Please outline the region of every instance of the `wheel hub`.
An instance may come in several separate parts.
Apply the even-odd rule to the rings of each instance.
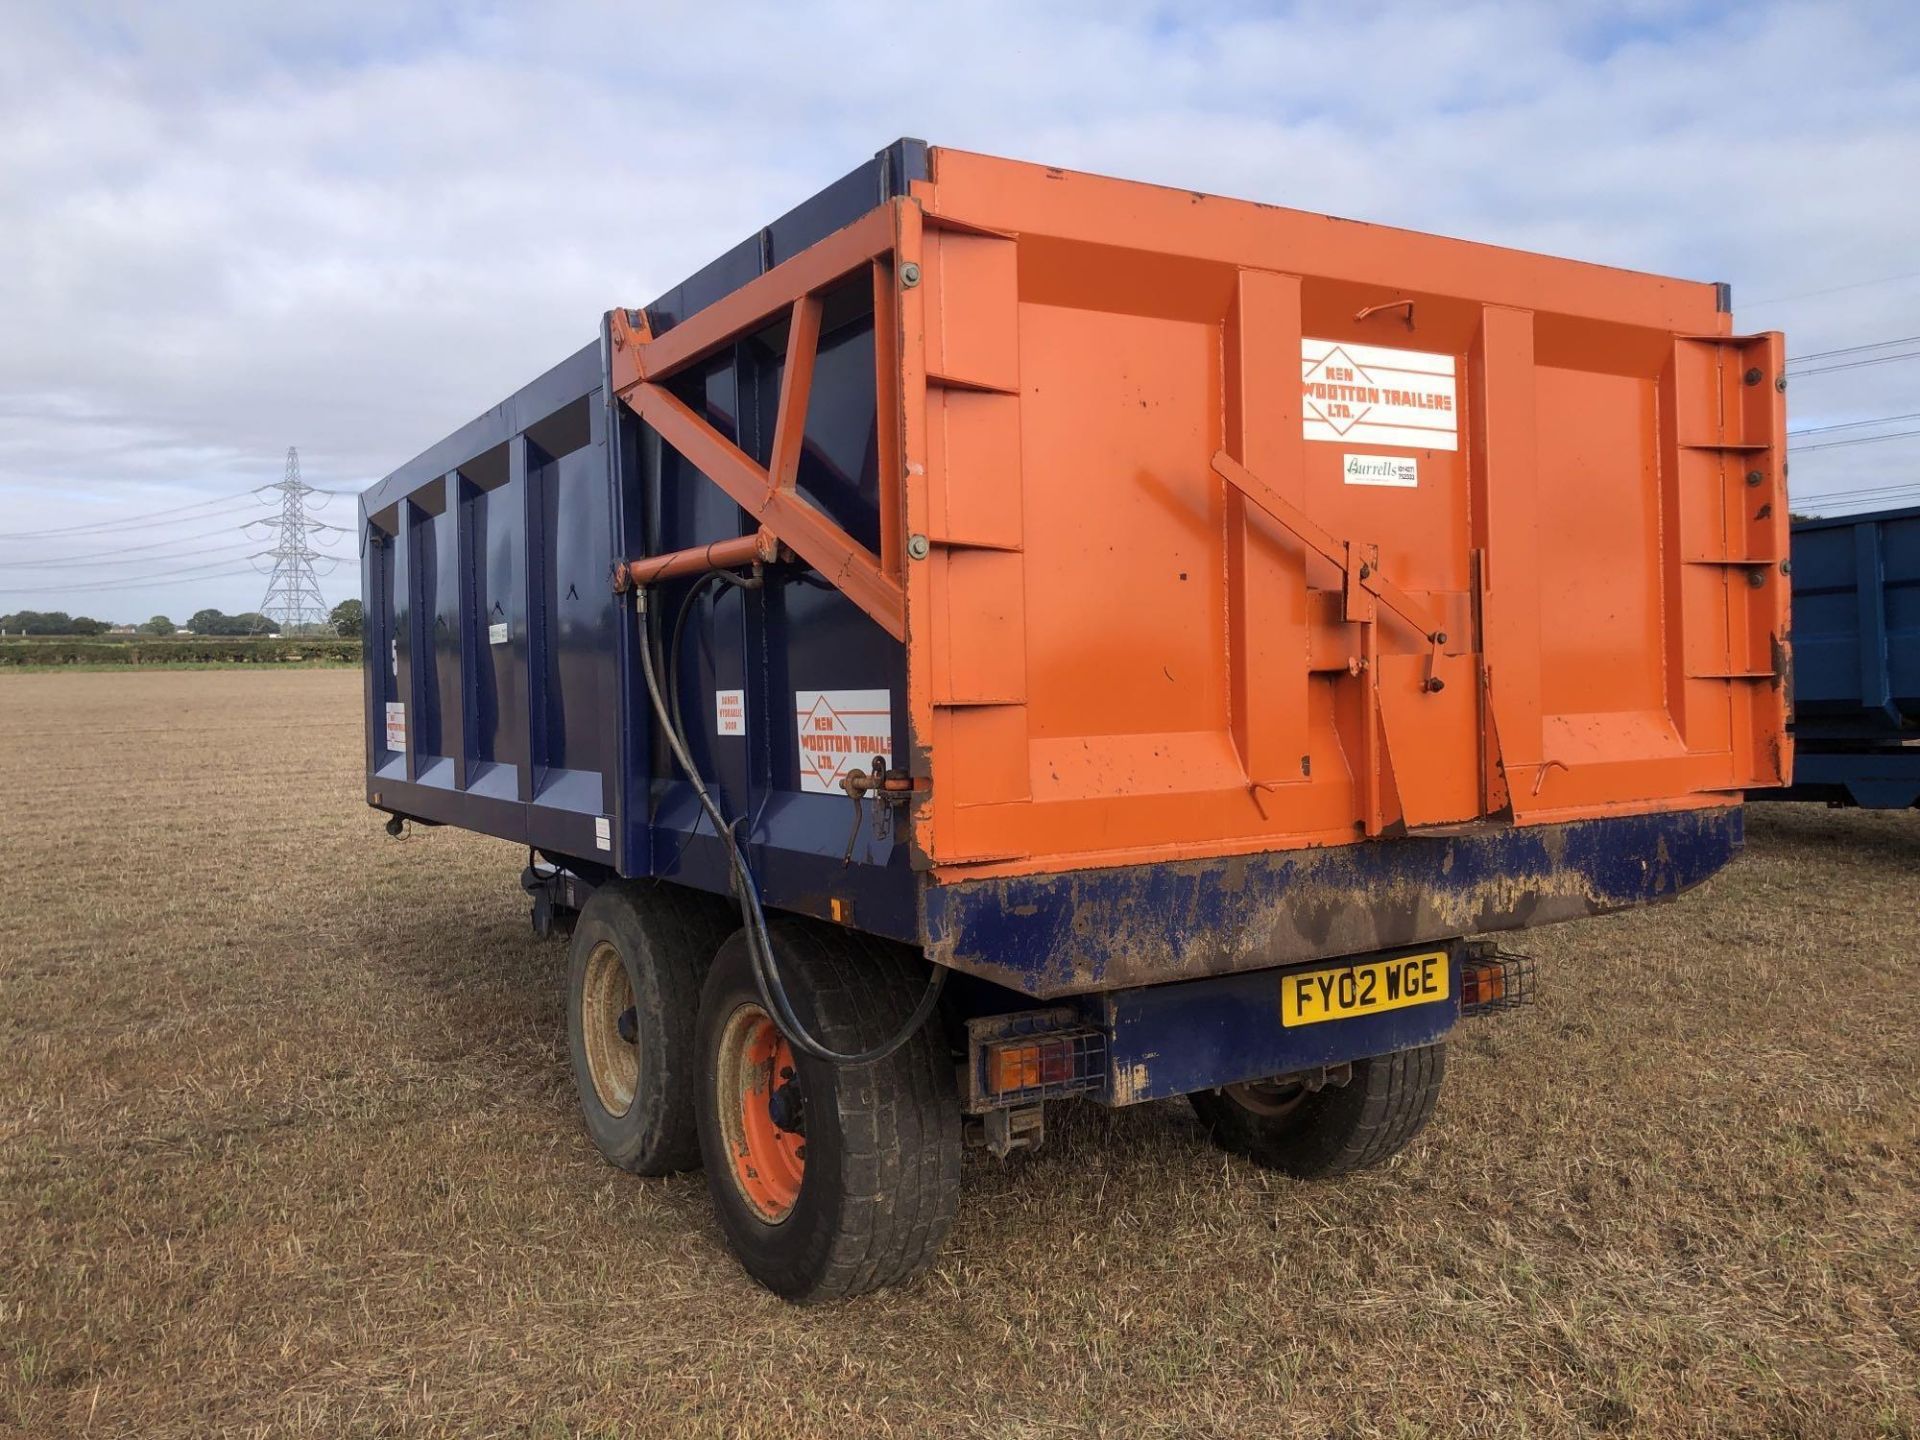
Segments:
[[[804,1097],[793,1070],[789,1067],[782,1073],[768,1098],[768,1113],[775,1127],[782,1132],[805,1137],[805,1110]]]
[[[761,1219],[773,1225],[787,1218],[799,1198],[806,1159],[805,1096],[790,1046],[767,1013],[756,1004],[737,1007],[722,1032],[715,1066],[716,1108],[731,1164],[728,1170],[742,1197]]]
[[[1268,1080],[1224,1086],[1224,1093],[1232,1100],[1251,1113],[1269,1118],[1281,1118],[1297,1110],[1309,1092],[1307,1085],[1296,1081]]]

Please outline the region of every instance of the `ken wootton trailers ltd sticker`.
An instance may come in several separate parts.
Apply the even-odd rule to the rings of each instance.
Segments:
[[[1306,440],[1444,450],[1457,449],[1456,362],[1450,355],[1302,338],[1303,433]]]
[[[802,791],[818,793],[841,793],[841,779],[853,770],[870,770],[875,756],[882,757],[883,768],[892,769],[891,697],[887,690],[796,691],[800,783]]]

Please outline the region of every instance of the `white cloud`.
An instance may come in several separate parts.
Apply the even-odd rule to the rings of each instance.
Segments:
[[[608,305],[643,302],[897,135],[1732,283],[1742,324],[1785,326],[1799,352],[1920,332],[1920,278],[1758,308],[1749,302],[1920,269],[1920,21],[1906,3],[1587,6],[1527,3],[1171,7],[1151,4],[785,5],[265,6],[209,0],[71,7],[52,0],[7,15],[0,91],[0,532],[154,509],[276,478],[290,442],[317,484],[357,485],[391,468],[589,338]],[[1920,410],[1920,363],[1810,378],[1792,392],[1798,425]],[[0,604],[108,611],[252,606],[259,586],[251,578],[187,589],[0,597]],[[1810,491],[1911,474],[1920,446],[1899,442],[1808,454],[1795,478]]]

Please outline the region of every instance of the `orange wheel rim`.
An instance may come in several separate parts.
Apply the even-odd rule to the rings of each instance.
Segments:
[[[763,1008],[748,1003],[733,1011],[722,1034],[716,1069],[716,1106],[735,1186],[756,1214],[769,1223],[779,1223],[791,1212],[799,1196],[805,1169],[806,1147],[804,1098],[791,1047]]]

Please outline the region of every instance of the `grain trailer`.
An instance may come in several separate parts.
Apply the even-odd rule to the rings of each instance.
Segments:
[[[527,847],[536,924],[570,929],[569,1042],[587,1131],[611,1163],[647,1175],[703,1165],[721,1227],[747,1271],[783,1296],[823,1300],[902,1280],[928,1263],[954,1214],[964,1142],[1002,1154],[1040,1142],[1048,1102],[1077,1097],[1114,1107],[1185,1096],[1222,1147],[1304,1178],[1380,1163],[1411,1140],[1433,1110],[1455,1021],[1518,1000],[1525,973],[1499,934],[1672,898],[1718,871],[1742,846],[1741,793],[1788,778],[1782,339],[1734,333],[1726,289],[900,141],[644,307],[607,311],[597,339],[371,488],[363,498],[367,800],[393,821],[460,826]]]

